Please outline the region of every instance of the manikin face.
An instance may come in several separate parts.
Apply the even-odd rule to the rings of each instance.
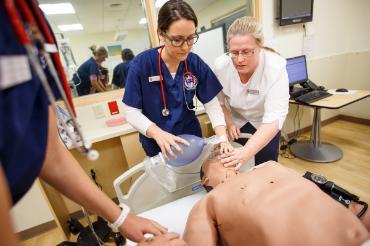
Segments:
[[[236,69],[240,75],[249,75],[253,74],[258,64],[259,60],[259,56],[260,48],[255,39],[252,35],[240,35],[238,34],[231,37],[229,43],[229,53],[230,51],[232,61]]]
[[[226,181],[239,173],[239,172],[234,169],[230,168],[225,168],[221,162],[222,161],[217,158],[213,158],[215,159],[209,159],[204,162],[202,166],[202,168],[204,175],[202,179],[202,184],[208,186],[213,187],[213,188],[222,183]]]
[[[193,45],[193,42],[196,41],[197,34],[196,33],[196,29],[195,25],[193,21],[184,19],[180,19],[172,23],[169,27],[167,31],[163,33],[159,32],[161,40],[165,45],[166,49],[165,50],[167,56],[171,59],[175,60],[179,62],[184,61],[187,57]],[[177,45],[183,43],[180,47],[175,47]]]

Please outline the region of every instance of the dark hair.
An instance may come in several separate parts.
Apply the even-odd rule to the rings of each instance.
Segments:
[[[167,2],[160,8],[158,15],[158,30],[163,31],[161,32],[166,32],[171,24],[176,21],[182,19],[193,21],[195,25],[196,28],[198,24],[198,21],[193,9],[192,8],[189,4],[184,1],[180,0],[171,0]]]
[[[131,49],[125,48],[127,49],[123,49],[121,52],[121,55],[123,60],[132,60],[134,57],[133,51]]]
[[[203,186],[207,192],[210,192],[213,188],[214,187],[204,185]],[[204,174],[203,170],[201,167],[200,174],[200,178],[202,181]]]

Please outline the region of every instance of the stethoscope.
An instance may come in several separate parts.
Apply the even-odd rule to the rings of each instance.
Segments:
[[[17,5],[26,20],[25,26],[15,5],[13,0],[3,0],[2,2],[11,24],[20,42],[24,47],[31,65],[38,76],[56,115],[59,115],[56,104],[56,100],[39,60],[39,55],[43,56],[51,74],[57,85],[58,90],[61,95],[65,106],[70,116],[70,120],[66,122],[63,120],[60,121],[64,130],[72,141],[73,146],[76,146],[80,153],[85,154],[91,160],[96,160],[99,156],[97,151],[91,149],[91,144],[86,141],[81,130],[80,126],[77,122],[76,115],[69,87],[59,55],[56,49],[56,45],[47,24],[42,15],[36,3],[32,0],[17,0]],[[55,52],[52,53],[52,58],[50,57],[49,53],[45,50],[47,45],[55,48]],[[52,59],[56,65],[55,69]],[[36,19],[33,17],[34,12]],[[59,79],[58,73],[61,78]],[[46,39],[46,44],[44,38]]]
[[[186,99],[185,90],[192,91],[190,90],[195,90],[195,94],[198,83],[198,81],[195,75],[192,74],[188,69],[188,65],[186,60],[186,58],[184,62],[185,64],[185,72],[183,75],[183,93],[186,106],[188,110],[196,111],[197,107],[197,102],[195,107],[194,108],[190,108],[188,104]],[[167,106],[166,97],[165,97],[163,80],[161,62],[161,55],[164,48],[164,46],[162,46],[158,55],[158,62],[159,78],[160,82],[162,99],[163,103],[162,116],[166,117],[170,115],[170,111]]]

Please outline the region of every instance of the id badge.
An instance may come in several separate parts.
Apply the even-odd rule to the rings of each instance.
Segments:
[[[247,89],[247,94],[255,95],[259,95],[259,90],[249,89]]]

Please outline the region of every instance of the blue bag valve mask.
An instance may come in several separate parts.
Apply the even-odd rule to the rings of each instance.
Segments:
[[[181,143],[178,143],[183,152],[182,154],[172,147],[172,151],[176,154],[177,158],[178,159],[171,157],[173,156],[169,156],[169,160],[166,161],[169,165],[177,167],[183,166],[192,162],[198,158],[201,154],[206,143],[205,139],[199,137],[194,135],[184,134],[180,135],[177,136],[180,137],[184,139],[189,142],[190,146],[187,146]]]

